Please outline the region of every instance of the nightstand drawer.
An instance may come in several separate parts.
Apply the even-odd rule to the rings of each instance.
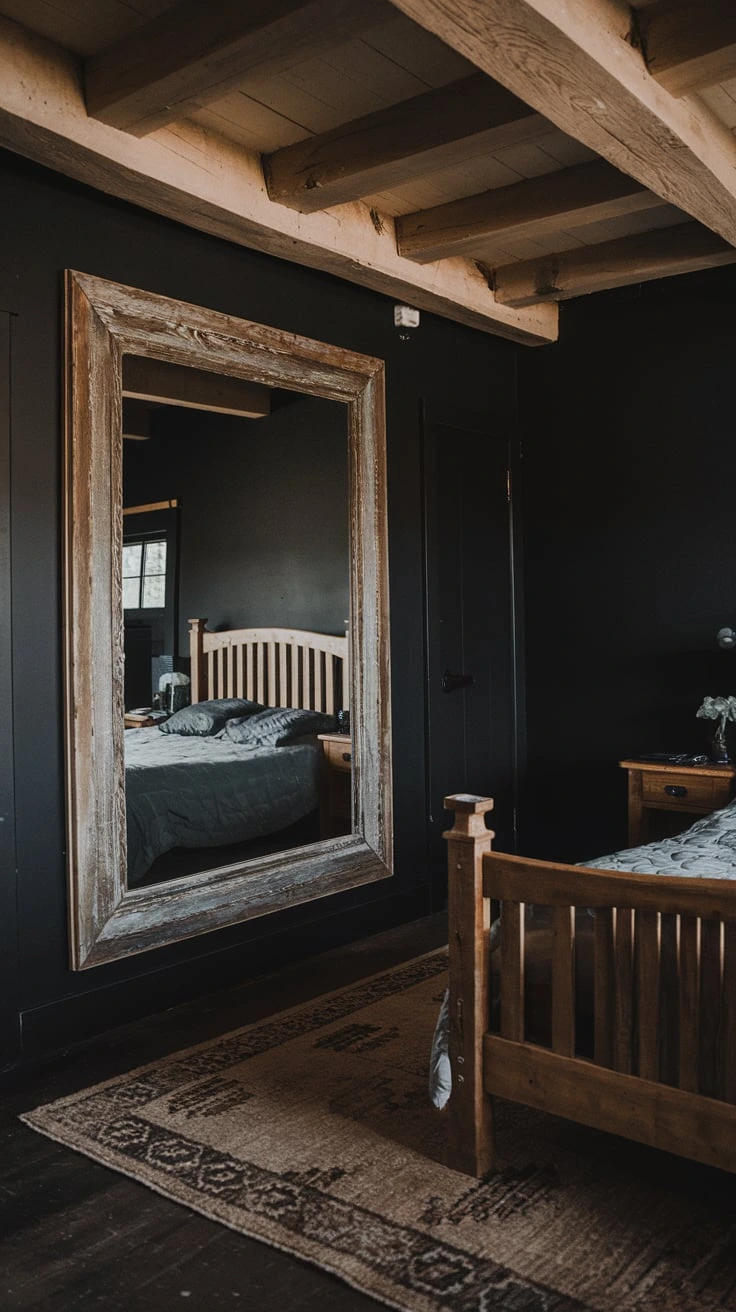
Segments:
[[[642,777],[642,800],[645,805],[651,807],[662,807],[668,810],[681,809],[685,811],[702,811],[707,813],[726,803],[729,796],[731,779],[727,778],[723,780],[707,776],[699,777],[692,772],[679,779],[670,772],[647,771]]]
[[[322,743],[324,755],[329,765],[333,769],[349,772],[352,767],[352,751],[350,738],[346,737],[341,741],[324,737]]]

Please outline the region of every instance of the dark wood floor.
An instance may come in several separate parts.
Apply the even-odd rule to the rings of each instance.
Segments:
[[[19,1113],[189,1045],[252,1022],[281,1009],[345,985],[446,943],[445,916],[437,915],[321,955],[311,961],[119,1029],[70,1050],[36,1070],[5,1077],[0,1108],[0,1307],[5,1312],[35,1309],[51,1312],[167,1312],[173,1309],[207,1312],[228,1308],[240,1312],[375,1312],[384,1307],[317,1269],[200,1216],[137,1183],[37,1134],[17,1121]]]

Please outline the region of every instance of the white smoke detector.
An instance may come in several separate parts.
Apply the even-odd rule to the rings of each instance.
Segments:
[[[394,326],[402,328],[415,328],[419,326],[420,320],[420,311],[416,308],[405,305],[398,304],[394,306]]]

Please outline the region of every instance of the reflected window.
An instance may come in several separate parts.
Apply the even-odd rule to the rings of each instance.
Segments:
[[[123,544],[123,609],[163,609],[166,602],[166,571],[167,543],[165,538],[157,537]]]

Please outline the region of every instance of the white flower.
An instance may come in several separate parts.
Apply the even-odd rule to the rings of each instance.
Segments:
[[[736,697],[714,697],[706,696],[696,714],[696,718],[704,718],[714,720],[721,720],[724,724],[726,720],[736,721]]]

